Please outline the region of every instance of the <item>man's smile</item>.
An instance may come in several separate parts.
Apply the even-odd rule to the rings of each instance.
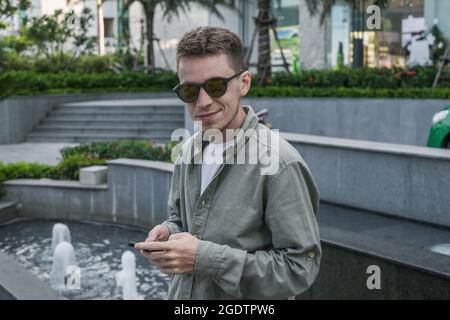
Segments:
[[[221,110],[217,110],[217,111],[206,113],[199,115],[196,116],[197,119],[202,120],[207,120],[211,118]]]

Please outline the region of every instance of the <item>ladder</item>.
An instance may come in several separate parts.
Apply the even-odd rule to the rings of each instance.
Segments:
[[[245,63],[247,67],[253,66],[259,68],[257,69],[263,68],[263,73],[259,84],[264,85],[269,75],[270,67],[283,66],[289,75],[290,74],[289,65],[287,62],[276,31],[276,25],[277,19],[273,17],[273,12],[269,9],[259,9],[257,17],[253,18],[255,22],[255,28],[251,40],[250,45],[246,53],[245,58]],[[255,44],[255,40],[259,33],[260,29],[266,29],[270,28],[274,34],[275,40],[280,50],[281,55],[283,62],[282,64],[271,64],[271,60],[267,61],[265,65],[260,65],[257,63],[250,63],[250,61],[253,50]],[[270,43],[270,37],[264,37],[263,44]],[[268,19],[263,19],[263,17],[266,12],[268,12]]]
[[[434,80],[432,88],[436,88],[438,84],[440,78],[444,68],[446,66],[450,63],[450,43],[449,43],[444,54],[441,58],[439,64],[437,73]]]

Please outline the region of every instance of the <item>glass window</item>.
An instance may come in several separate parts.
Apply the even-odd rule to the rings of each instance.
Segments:
[[[413,38],[421,34],[425,31],[424,6],[424,0],[391,0],[388,7],[381,11],[382,30],[369,31],[365,31],[363,39],[364,47],[364,65],[371,67],[391,67],[398,66],[402,67],[408,65],[409,55],[408,48]],[[349,63],[351,64],[353,60],[352,54],[353,50],[352,39],[358,35],[351,31],[349,47]]]
[[[290,71],[298,71],[299,65],[299,50],[298,52],[299,44],[299,5],[298,0],[282,0],[280,1],[272,0],[272,9],[274,17],[277,19],[277,23],[276,30],[282,51],[289,65]],[[271,60],[273,65],[282,65],[283,61],[280,48],[275,39],[272,31],[271,33]],[[272,72],[277,72],[285,70],[283,66],[272,67]]]

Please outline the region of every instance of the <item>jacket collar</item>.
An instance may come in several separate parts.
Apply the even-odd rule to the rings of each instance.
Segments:
[[[243,148],[248,141],[249,135],[243,134],[249,130],[254,130],[258,123],[258,118],[252,107],[248,105],[242,107],[246,115],[245,119],[240,129],[236,129],[238,133],[234,136],[233,141],[234,153],[227,152],[228,149],[224,151],[224,160],[228,159],[229,157],[236,156],[239,151]],[[210,143],[208,140],[203,140],[203,136],[202,132],[198,131],[192,136],[192,144],[188,148],[190,151],[190,163],[198,163],[202,156],[204,148]]]

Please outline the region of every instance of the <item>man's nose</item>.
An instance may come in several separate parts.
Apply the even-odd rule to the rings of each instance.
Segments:
[[[209,95],[204,89],[202,86],[200,89],[198,98],[196,102],[196,108],[205,108],[209,106],[213,101],[211,97]]]

